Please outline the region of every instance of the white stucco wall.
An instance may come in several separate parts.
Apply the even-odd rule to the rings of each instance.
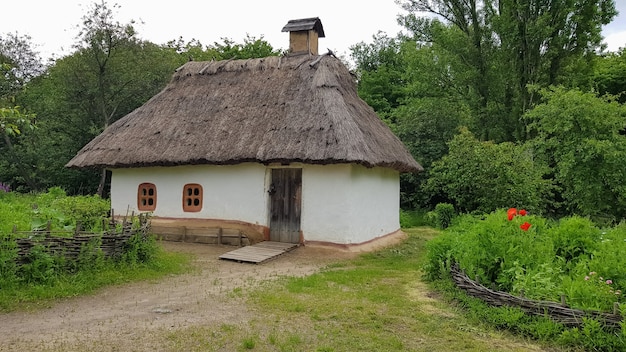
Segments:
[[[400,227],[399,221],[400,201],[399,172],[385,168],[377,168],[369,169],[362,166],[353,166],[351,176],[352,185],[351,200],[353,205],[351,213],[351,232],[353,242],[359,243],[397,231]]]
[[[269,201],[267,190],[271,173],[270,168],[260,164],[247,163],[227,166],[204,165],[172,167],[160,167],[112,170],[111,202],[116,214],[125,214],[127,210],[137,212],[137,189],[139,184],[146,182],[155,183],[157,190],[157,206],[153,214],[160,217],[236,220],[269,227]],[[358,244],[399,230],[399,172],[384,168],[366,168],[362,166],[344,164],[334,165],[309,165],[295,164],[289,166],[302,168],[302,187],[301,228],[305,241],[315,241],[345,244]],[[184,184],[197,183],[203,186],[203,209],[199,212],[182,212],[182,193]]]
[[[302,208],[302,216],[301,227],[306,241],[316,241],[346,244],[358,244],[393,232],[399,229],[399,172],[384,168],[366,168],[362,166],[344,164],[340,165],[308,166],[303,169]]]
[[[267,226],[268,213],[267,208],[267,198],[265,190],[265,179],[266,169],[263,165],[252,163],[226,166],[206,165],[167,167],[158,167],[127,169],[112,169],[111,192],[111,204],[116,214],[124,214],[128,210],[137,212],[137,188],[139,184],[146,182],[155,184],[157,189],[157,206],[154,212],[154,216],[182,218],[196,218],[236,220]],[[202,185],[203,191],[203,209],[199,212],[184,212],[182,208],[182,196],[184,184],[195,183]]]

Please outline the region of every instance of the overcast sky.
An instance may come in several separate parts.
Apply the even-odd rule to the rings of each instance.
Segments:
[[[169,1],[107,0],[108,5],[119,4],[115,17],[120,23],[127,23],[132,19],[141,23],[134,25],[141,38],[160,45],[181,36],[185,42],[195,38],[205,45],[221,42],[221,38],[229,38],[240,44],[247,34],[257,38],[263,37],[275,48],[288,48],[288,34],[280,31],[289,19],[320,17],[327,37],[320,39],[320,53],[330,49],[341,55],[348,55],[350,46],[360,42],[370,43],[374,34],[381,30],[394,37],[401,29],[396,22],[397,15],[406,13],[392,0],[378,0],[366,3],[362,0],[320,0],[307,2],[290,0],[244,0],[220,2],[183,0]],[[16,32],[21,35],[29,35],[44,59],[54,56],[59,57],[70,53],[83,15],[94,1],[82,0],[13,0],[2,5],[0,17],[0,35]],[[603,30],[610,51],[626,46],[626,0],[615,0],[621,15]]]

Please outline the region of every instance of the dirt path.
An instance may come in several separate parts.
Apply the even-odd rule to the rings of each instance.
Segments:
[[[301,276],[313,273],[322,266],[334,260],[349,258],[353,254],[319,248],[301,247],[274,260],[260,265],[238,263],[218,259],[219,255],[234,248],[205,245],[175,243],[170,242],[165,244],[167,250],[189,253],[195,256],[194,265],[199,269],[190,273],[163,279],[156,282],[143,282],[105,289],[93,295],[64,300],[48,309],[34,312],[16,312],[0,316],[0,351],[36,351],[44,350],[57,351],[80,350],[109,351],[159,351],[162,347],[164,332],[187,326],[217,322],[242,323],[248,320],[253,313],[249,312],[239,295],[233,295],[233,290],[244,290],[261,281],[286,275]]]

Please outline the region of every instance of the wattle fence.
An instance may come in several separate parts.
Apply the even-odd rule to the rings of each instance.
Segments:
[[[614,313],[609,313],[596,311],[575,309],[570,308],[563,302],[559,303],[555,302],[533,300],[515,296],[505,292],[492,290],[470,279],[459,267],[458,263],[453,263],[450,268],[450,272],[453,280],[457,287],[464,291],[469,295],[480,299],[492,306],[503,306],[518,307],[526,313],[531,315],[542,316],[546,316],[555,321],[570,327],[582,326],[583,318],[590,318],[596,320],[609,329],[621,329],[622,316],[619,313],[619,304],[615,303]]]
[[[50,231],[50,222],[45,230],[31,231],[18,231],[14,228],[13,233],[16,237],[17,247],[18,251],[16,260],[18,264],[24,264],[28,262],[29,253],[32,248],[38,245],[43,246],[47,253],[54,255],[61,255],[70,260],[74,260],[78,258],[82,248],[95,240],[99,242],[98,247],[107,258],[121,255],[129,239],[134,235],[139,234],[144,238],[149,234],[149,222],[147,216],[138,215],[138,226],[133,226],[134,216],[122,219],[121,224],[113,219],[103,219],[103,232],[91,232],[81,231],[79,223],[74,231]]]

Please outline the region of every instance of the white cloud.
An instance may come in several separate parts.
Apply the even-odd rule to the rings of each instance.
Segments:
[[[607,50],[614,52],[618,51],[621,47],[626,47],[626,29],[621,31],[614,32],[605,36],[605,40],[604,41],[607,45]]]

